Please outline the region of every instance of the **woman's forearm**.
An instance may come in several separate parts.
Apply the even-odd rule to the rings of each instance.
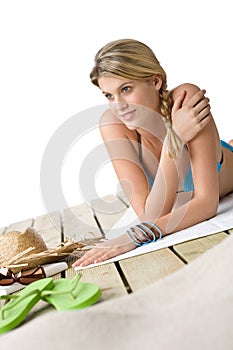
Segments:
[[[195,197],[188,202],[178,208],[174,210],[170,213],[163,216],[155,220],[156,225],[158,225],[162,231],[164,236],[166,235],[186,228],[192,226],[205,220],[207,220],[216,215],[218,206],[218,199],[206,198],[204,196],[200,198],[195,198]]]
[[[160,163],[153,185],[145,203],[144,214],[147,217],[153,217],[153,219],[163,216],[171,212],[175,202],[176,198],[176,194],[178,186],[178,176],[177,165],[175,161],[169,156],[167,152],[167,147],[163,146]]]

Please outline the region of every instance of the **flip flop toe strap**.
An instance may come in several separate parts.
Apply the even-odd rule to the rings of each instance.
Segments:
[[[76,288],[78,284],[81,277],[81,274],[77,274],[73,280],[73,286],[69,289],[63,290],[65,291],[60,291],[46,290],[41,292],[41,297],[44,301],[44,299],[46,296],[55,295],[67,295],[67,294],[71,295],[72,298],[75,299],[75,294],[74,296],[73,292]]]
[[[34,295],[36,296],[37,294],[40,298],[42,292],[39,290],[35,290],[31,291],[22,296],[12,295],[1,296],[1,299],[11,299],[12,301],[12,303],[7,304],[2,308],[0,310],[1,319],[4,320],[4,313],[10,309],[14,307],[27,298]],[[13,300],[14,298],[14,302]]]

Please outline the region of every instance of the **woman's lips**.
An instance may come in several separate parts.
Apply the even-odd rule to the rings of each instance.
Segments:
[[[136,110],[132,110],[134,111],[130,111],[122,115],[121,114],[121,118],[128,121],[132,119],[133,119],[134,115]]]

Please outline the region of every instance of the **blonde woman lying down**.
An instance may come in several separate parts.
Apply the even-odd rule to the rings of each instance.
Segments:
[[[157,240],[166,235],[193,225],[216,215],[220,198],[233,191],[233,145],[220,140],[216,126],[210,110],[209,99],[205,97],[205,90],[201,90],[195,85],[187,83],[175,87],[172,91],[168,91],[166,74],[151,49],[143,43],[129,39],[124,39],[111,42],[100,49],[95,58],[95,65],[90,75],[92,83],[99,87],[109,103],[109,109],[102,116],[100,122],[100,130],[118,178],[132,207],[140,220],[141,224],[130,228],[118,237],[100,244],[86,253],[73,266],[86,266],[92,263],[97,263]],[[186,200],[178,206],[176,201],[179,191],[186,195]]]

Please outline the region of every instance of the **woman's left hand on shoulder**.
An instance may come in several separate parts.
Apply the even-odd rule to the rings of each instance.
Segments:
[[[211,118],[209,99],[205,96],[206,90],[200,90],[194,94],[191,98],[189,98],[186,90],[182,90],[176,98],[175,98],[172,110],[172,125],[173,129],[182,141],[186,143],[193,139],[209,122]]]

